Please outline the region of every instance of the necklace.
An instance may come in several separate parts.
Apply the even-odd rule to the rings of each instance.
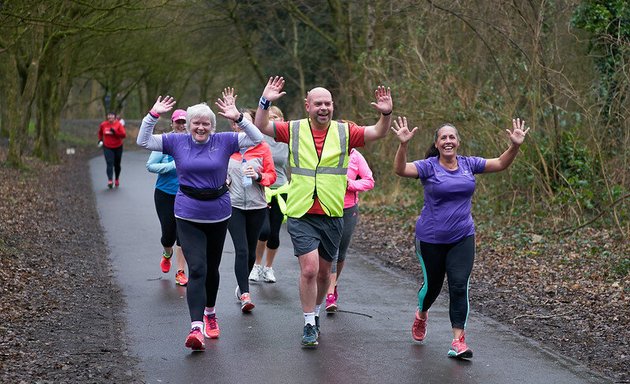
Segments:
[[[455,170],[458,168],[458,163],[456,159],[454,162],[455,163],[446,163],[440,162],[440,163],[445,169],[450,170],[450,171]]]

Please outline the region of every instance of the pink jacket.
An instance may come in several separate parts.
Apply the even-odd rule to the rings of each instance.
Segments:
[[[350,152],[349,162],[347,172],[347,179],[348,183],[344,201],[344,208],[348,208],[358,204],[358,192],[367,191],[373,189],[375,182],[373,178],[371,170],[365,159],[358,150],[353,148]]]

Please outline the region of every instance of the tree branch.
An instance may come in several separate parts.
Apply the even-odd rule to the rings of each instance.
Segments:
[[[626,199],[630,198],[630,193],[621,197],[614,201],[604,209],[600,211],[600,213],[592,219],[580,225],[573,228],[563,228],[553,233],[556,234],[564,232],[571,234],[582,228],[583,228],[591,224],[597,220],[607,212],[608,212],[616,205],[622,201]]]

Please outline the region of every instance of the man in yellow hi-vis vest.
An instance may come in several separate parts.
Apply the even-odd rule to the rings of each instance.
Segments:
[[[289,185],[287,203],[287,226],[300,267],[300,296],[305,322],[302,345],[306,347],[318,346],[319,326],[319,311],[329,285],[331,264],[339,246],[343,228],[343,207],[347,181],[346,176],[350,149],[363,146],[367,142],[385,137],[391,125],[391,116],[393,105],[390,89],[379,85],[375,92],[375,102],[370,103],[381,115],[375,125],[361,127],[351,122],[333,120],[334,105],[331,93],[325,88],[317,87],[308,92],[305,102],[305,108],[308,115],[307,119],[285,122],[269,122],[268,109],[272,102],[283,96],[284,79],[277,76],[270,78],[263,92],[255,118],[255,125],[265,134],[274,138],[278,142],[288,143],[289,149],[289,163],[291,170],[291,181]]]

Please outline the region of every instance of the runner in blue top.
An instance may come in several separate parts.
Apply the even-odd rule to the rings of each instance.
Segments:
[[[473,352],[466,344],[464,331],[469,313],[468,296],[469,278],[472,272],[475,250],[474,225],[471,213],[471,202],[475,187],[475,174],[503,171],[513,162],[530,128],[525,129],[525,122],[518,119],[513,120],[513,130],[506,129],[511,142],[510,147],[497,158],[487,159],[476,157],[468,157],[457,155],[460,139],[456,128],[450,124],[442,125],[435,133],[434,142],[427,152],[425,159],[407,163],[407,145],[419,128],[408,129],[406,117],[399,117],[391,128],[400,142],[394,161],[394,169],[397,175],[412,178],[419,178],[424,188],[424,205],[416,224],[416,254],[419,259],[424,277],[422,286],[418,293],[418,307],[412,329],[413,340],[424,341],[426,334],[428,311],[441,291],[445,275],[448,280],[450,302],[449,314],[454,338],[447,356],[463,358],[472,358]]]
[[[175,197],[179,188],[179,184],[177,177],[175,161],[171,156],[158,151],[153,151],[150,156],[146,164],[147,170],[158,175],[155,186],[154,199],[156,210],[161,226],[161,242],[163,249],[160,265],[163,273],[169,273],[171,266],[171,257],[175,252],[177,268],[175,279],[177,285],[186,286],[188,279],[185,274],[185,261],[176,230],[176,220],[174,212]],[[173,112],[171,119],[171,124],[172,132],[179,133],[186,133],[186,110],[178,109]]]
[[[204,103],[187,108],[187,134],[170,133],[159,135],[152,134],[160,114],[170,111],[176,103],[171,96],[159,97],[150,112],[143,120],[136,143],[145,148],[171,155],[177,164],[177,173],[180,186],[175,199],[175,215],[177,219],[177,231],[189,269],[189,279],[187,287],[187,299],[191,321],[191,330],[185,342],[186,347],[196,350],[205,350],[204,335],[209,338],[219,338],[219,330],[214,306],[219,285],[219,266],[231,211],[230,197],[226,183],[228,163],[232,153],[262,142],[262,134],[252,123],[244,119],[234,103],[235,97],[227,98],[227,94],[234,94],[230,88],[223,91],[223,99],[216,100],[220,115],[237,123],[243,132],[215,133],[216,118],[209,106]]]

